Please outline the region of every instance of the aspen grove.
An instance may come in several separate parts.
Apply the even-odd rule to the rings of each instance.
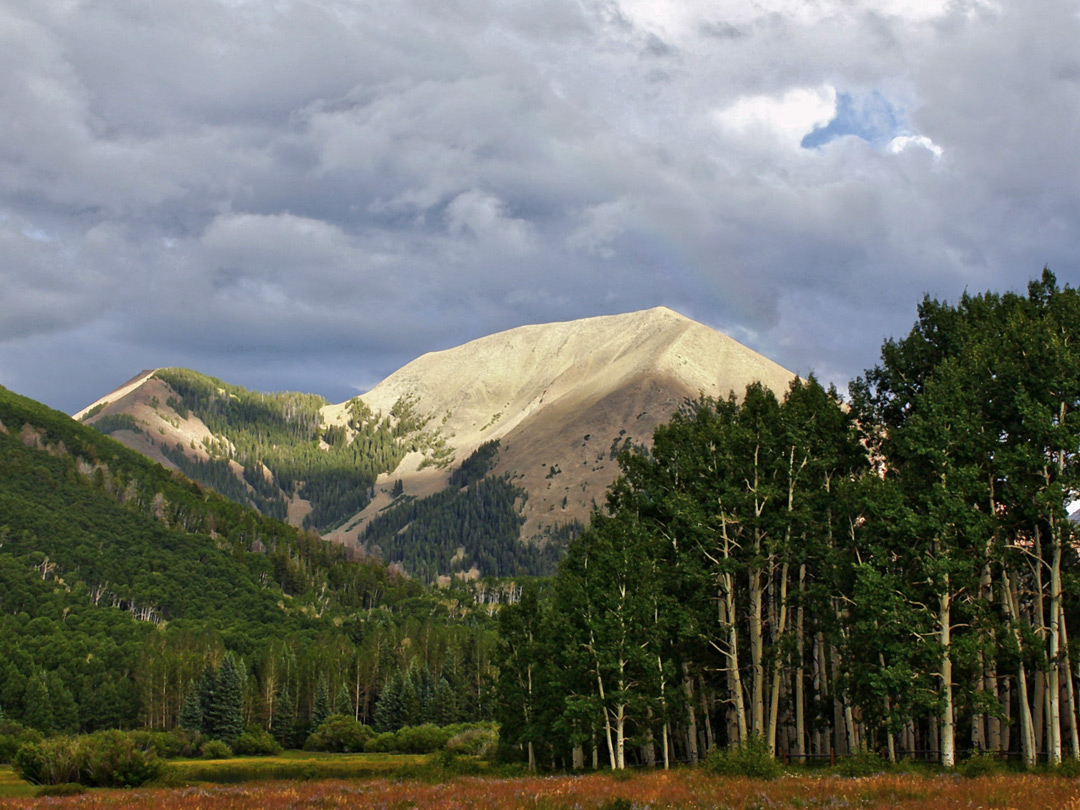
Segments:
[[[554,581],[537,584],[501,613],[500,709],[504,741],[518,746],[532,766],[623,767],[700,761],[710,751],[761,737],[773,752],[796,761],[873,750],[892,760],[914,755],[953,766],[960,755],[982,751],[1019,757],[1027,766],[1079,756],[1075,652],[1068,638],[1076,623],[1076,540],[1067,507],[1077,498],[1080,437],[1080,294],[1046,271],[1022,293],[966,295],[955,305],[925,299],[909,336],[884,343],[879,364],[852,383],[848,402],[812,378],[794,381],[782,399],[758,384],[726,399],[694,400],[656,433],[651,449],[635,448],[620,457],[621,474],[588,529],[572,543]]]

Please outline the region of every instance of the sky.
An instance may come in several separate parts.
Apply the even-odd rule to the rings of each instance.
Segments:
[[[923,295],[953,301],[964,292],[1021,290],[1048,265],[1062,283],[1080,285],[1080,0],[264,0],[0,0],[0,385],[71,413],[148,367],[186,366],[256,390],[302,390],[342,402],[419,355],[520,325],[634,311],[662,304],[721,331],[795,371],[845,385],[878,360],[882,341],[908,333]]]

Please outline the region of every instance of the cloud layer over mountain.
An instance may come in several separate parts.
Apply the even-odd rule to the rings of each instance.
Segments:
[[[192,0],[184,3],[11,0],[0,12],[0,383],[72,412],[143,367],[184,364],[256,389],[302,388],[343,400],[419,354],[513,326],[666,305],[742,340],[787,367],[843,383],[875,361],[882,338],[908,330],[923,292],[954,299],[964,290],[1018,288],[1048,264],[1064,282],[1080,283],[1080,59],[1078,2],[931,1],[653,0],[403,0],[392,4],[351,0]]]

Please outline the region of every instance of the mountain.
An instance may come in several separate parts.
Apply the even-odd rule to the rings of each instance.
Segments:
[[[585,523],[618,473],[617,454],[632,445],[648,445],[653,433],[689,396],[725,396],[757,380],[779,393],[795,375],[728,337],[661,306],[636,313],[516,328],[415,359],[361,396],[335,406],[313,395],[256,393],[178,368],[145,371],[75,416],[161,463],[178,469],[264,511],[316,529],[333,540],[374,550],[425,576],[472,569],[483,574],[542,573],[551,568],[559,541]]]

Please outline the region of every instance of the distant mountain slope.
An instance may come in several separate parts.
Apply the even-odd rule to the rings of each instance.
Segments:
[[[571,520],[584,523],[617,474],[614,455],[629,443],[648,444],[657,425],[664,423],[688,396],[740,394],[751,381],[760,381],[779,393],[795,375],[730,338],[663,307],[640,312],[559,323],[521,327],[479,339],[449,350],[427,354],[401,368],[360,398],[374,410],[384,409],[404,395],[415,397],[418,410],[436,420],[459,460],[487,441],[500,439],[499,460],[493,474],[507,474],[525,492],[523,538],[533,538]],[[447,470],[417,468],[417,457],[410,457],[387,478],[402,478],[406,493],[431,494],[446,485]],[[385,492],[362,515],[366,520],[386,505]],[[356,537],[355,530],[333,534],[338,537]]]
[[[666,421],[688,396],[725,396],[755,380],[781,392],[794,376],[789,371],[714,330],[662,307],[640,312],[513,329],[418,358],[355,399],[334,406],[309,395],[256,393],[178,368],[145,372],[76,415],[147,455],[205,481],[231,497],[313,528],[344,544],[365,546],[426,576],[473,569],[484,574],[540,573],[551,568],[553,557],[505,549],[515,535],[529,545],[543,545],[585,523],[618,472],[615,456],[632,443],[648,444],[656,426]],[[483,445],[497,441],[486,471],[490,484],[451,486],[451,475]]]

